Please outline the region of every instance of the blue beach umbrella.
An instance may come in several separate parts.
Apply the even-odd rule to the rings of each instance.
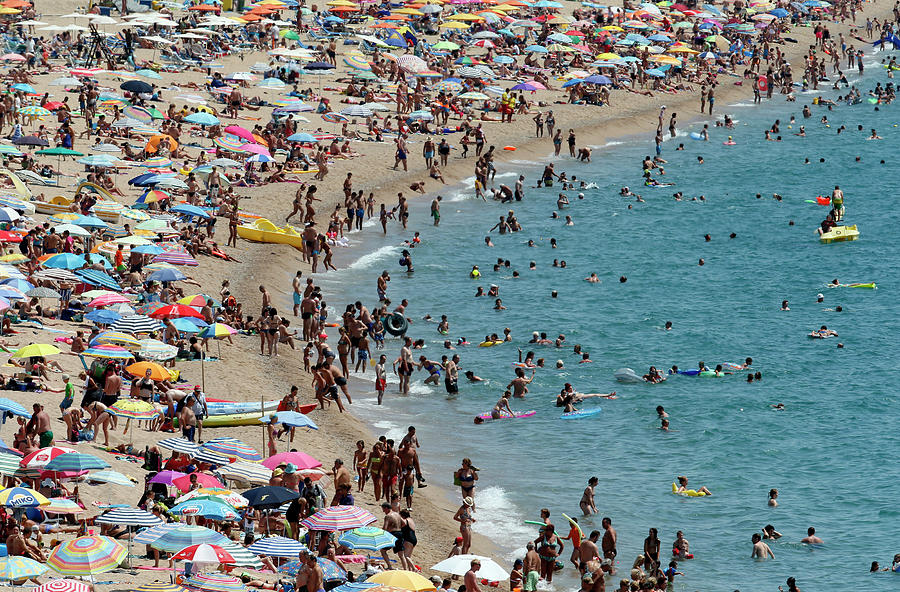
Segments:
[[[99,309],[86,314],[84,318],[89,321],[99,324],[108,325],[113,323],[121,318],[120,314],[110,310],[104,309]]]
[[[188,277],[177,269],[165,268],[153,272],[147,279],[147,281],[154,281],[167,282],[184,280]]]
[[[198,207],[188,204],[179,204],[169,209],[171,212],[193,217],[209,218],[210,216],[208,212]]]
[[[313,429],[318,429],[318,426],[309,418],[304,414],[293,411],[280,411],[269,416],[261,417],[259,421],[262,423],[279,423],[289,427],[307,427]]]

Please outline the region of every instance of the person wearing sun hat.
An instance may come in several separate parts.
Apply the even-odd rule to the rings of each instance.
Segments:
[[[474,512],[474,501],[472,497],[467,496],[463,499],[463,503],[454,516],[454,520],[460,523],[460,534],[463,540],[462,545],[462,554],[468,553],[471,543],[471,538],[472,524],[476,521],[472,515]],[[469,589],[467,585],[467,592]]]

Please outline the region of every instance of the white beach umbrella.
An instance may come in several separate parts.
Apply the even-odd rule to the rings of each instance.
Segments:
[[[470,569],[472,560],[478,560],[481,564],[480,569],[476,572],[476,576],[491,581],[501,581],[509,579],[509,573],[498,564],[490,558],[471,554],[464,554],[450,557],[432,566],[431,570],[463,576]]]

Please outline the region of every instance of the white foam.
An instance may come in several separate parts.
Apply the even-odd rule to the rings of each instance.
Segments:
[[[474,531],[487,536],[496,541],[516,541],[531,540],[535,537],[537,532],[535,527],[524,524],[525,516],[510,500],[505,490],[497,486],[490,486],[476,491],[476,521],[473,526]],[[509,560],[524,555],[524,549],[512,549],[505,555]]]
[[[379,248],[372,252],[364,255],[349,265],[346,269],[355,270],[367,269],[376,266],[379,262],[387,259],[400,253],[402,247],[388,245]]]

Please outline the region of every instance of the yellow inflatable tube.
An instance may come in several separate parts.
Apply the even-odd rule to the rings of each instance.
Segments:
[[[687,490],[683,492],[679,492],[677,484],[674,481],[672,484],[672,493],[675,494],[690,497],[704,497],[708,494],[701,492],[694,490]]]

